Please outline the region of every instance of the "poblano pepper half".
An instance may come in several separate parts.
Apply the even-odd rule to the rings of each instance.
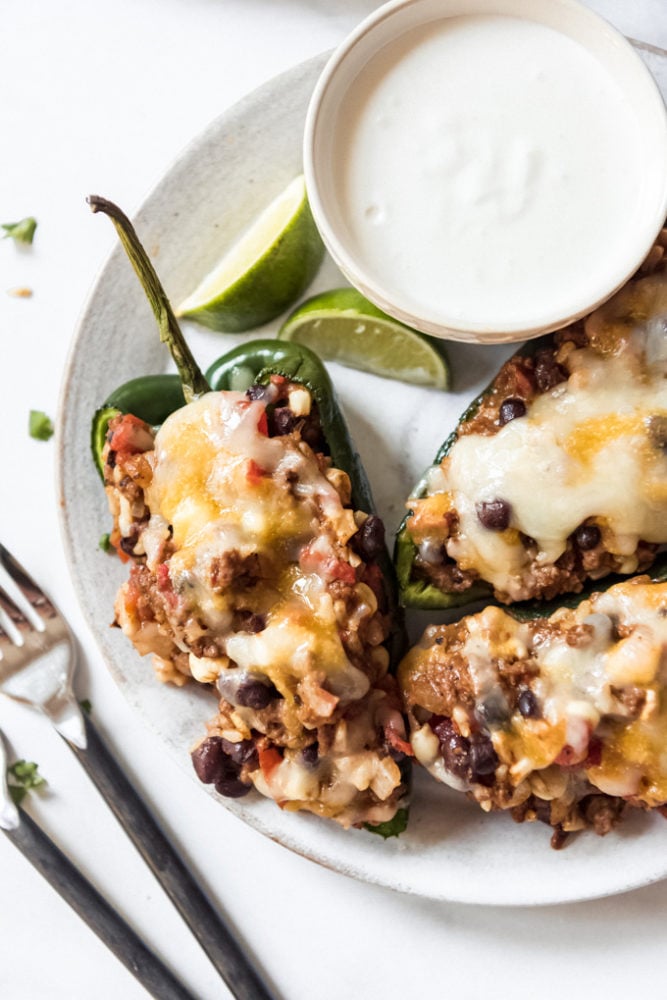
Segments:
[[[667,543],[667,396],[665,390],[665,358],[667,354],[667,267],[659,264],[652,273],[639,273],[608,302],[562,331],[529,343],[504,364],[490,385],[473,401],[412,494],[409,511],[398,532],[395,557],[403,604],[429,608],[452,608],[483,599],[514,606],[527,602],[532,616],[543,602],[567,603],[618,578],[660,571],[660,551]]]
[[[280,376],[307,389],[315,401],[323,435],[333,466],[347,473],[351,486],[351,502],[353,509],[373,514],[374,505],[367,477],[340,410],[329,375],[318,357],[307,346],[267,339],[249,342],[232,349],[214,362],[203,376],[187,347],[155,273],[147,260],[131,224],[116,207],[100,199],[90,199],[93,208],[111,215],[153,308],[161,330],[161,337],[169,346],[179,371],[179,375],[148,375],[131,380],[114,391],[94,416],[92,427],[92,451],[98,470],[103,473],[103,453],[110,421],[120,414],[131,414],[156,427],[186,403],[210,391],[227,390],[244,391],[254,385],[267,385],[273,376]],[[405,637],[392,562],[385,548],[375,560],[381,570],[387,613],[391,622],[391,632],[386,642],[393,671],[405,648]],[[367,827],[385,837],[398,834],[406,827],[407,811],[401,807],[390,821]],[[406,758],[401,765],[404,782],[409,780],[409,762]]]

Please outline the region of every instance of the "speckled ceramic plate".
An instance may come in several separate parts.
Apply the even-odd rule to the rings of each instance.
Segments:
[[[540,824],[516,826],[507,815],[486,815],[463,798],[417,774],[409,831],[399,839],[386,841],[362,831],[344,831],[319,819],[282,812],[272,803],[257,796],[219,802],[255,828],[297,852],[350,876],[435,899],[494,904],[540,904],[593,898],[650,883],[667,875],[667,826],[662,818],[636,816],[603,841],[592,835],[577,838],[559,854],[549,849],[549,830]],[[117,249],[104,267],[84,311],[69,360],[61,398],[59,474],[66,546],[81,605],[112,673],[142,723],[149,723],[178,762],[191,772],[188,750],[216,709],[216,698],[195,686],[179,690],[157,683],[148,660],[138,658],[120,631],[107,628],[115,593],[127,570],[98,550],[98,539],[109,523],[105,500],[94,466],[81,458],[88,453],[91,415],[111,390],[131,377],[169,369],[169,360],[136,279],[123,254]],[[318,58],[294,69],[262,87],[215,121],[176,161],[146,201],[136,219],[137,228],[151,254],[173,301],[181,301],[250,219],[301,170],[301,138],[307,103],[325,59]],[[508,350],[454,344],[450,352],[457,390],[450,394],[413,388],[331,365],[342,404],[373,484],[381,514],[390,530],[398,525],[405,496],[468,401],[490,377]],[[214,334],[187,327],[190,344],[203,366],[244,338]],[[327,260],[311,292],[341,284],[341,276]],[[647,49],[646,58],[667,89],[667,55]],[[428,617],[416,613],[409,624],[416,636]],[[266,335],[278,329],[278,321],[261,332]]]

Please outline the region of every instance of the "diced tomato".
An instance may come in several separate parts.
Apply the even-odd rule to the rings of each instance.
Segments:
[[[259,433],[265,436],[268,436],[268,422],[266,412],[264,409],[258,421],[257,428]]]
[[[141,595],[141,589],[138,584],[136,579],[131,572],[128,580],[124,588],[123,595],[124,593],[123,601],[126,608],[130,611],[136,611]]]
[[[139,453],[149,450],[153,447],[153,436],[147,424],[143,421],[131,414],[125,414],[114,423],[109,443],[110,449],[121,455]]]
[[[410,743],[398,735],[398,733],[390,726],[385,727],[385,738],[391,747],[400,752],[408,756],[414,756],[414,752]]]
[[[163,592],[172,588],[171,581],[169,573],[169,569],[166,563],[162,563],[157,568],[156,573],[159,589]]]
[[[253,485],[257,485],[266,474],[265,470],[252,459],[248,459],[248,466],[246,474],[248,482]]]
[[[597,740],[597,746],[593,740],[587,751],[586,755],[583,756],[571,746],[566,744],[555,759],[554,763],[560,767],[569,768],[585,768],[597,766],[601,763],[602,744]]]
[[[334,580],[340,580],[348,584],[353,585],[356,581],[356,575],[355,570],[350,564],[343,560],[336,560],[327,565],[328,576]]]
[[[286,377],[278,374],[270,375],[270,381],[272,384],[277,386],[282,385],[288,381]]]
[[[521,367],[517,365],[514,370],[515,381],[518,394],[524,399],[530,399],[534,391],[534,385],[530,374]]]
[[[121,537],[120,530],[116,529],[111,532],[109,539],[110,543],[114,548],[118,556],[122,563],[126,563],[130,561],[130,556],[120,547]]]
[[[577,756],[573,748],[566,744],[561,750],[557,757],[555,758],[554,763],[559,766],[566,767],[574,765],[577,761]]]
[[[260,768],[265,779],[269,782],[272,772],[282,763],[283,758],[279,751],[272,747],[265,749],[260,749],[258,752]]]
[[[602,758],[603,742],[597,737],[592,737],[588,747],[588,753],[583,765],[586,768],[599,766],[601,762]]]

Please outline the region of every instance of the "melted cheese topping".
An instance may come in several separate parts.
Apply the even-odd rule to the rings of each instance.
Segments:
[[[478,707],[497,689],[507,663],[516,671],[523,663],[541,711],[541,718],[524,718],[518,710],[504,723],[488,725],[495,749],[515,788],[538,772],[552,767],[566,747],[571,762],[580,764],[590,782],[604,793],[635,798],[651,808],[667,800],[667,584],[650,583],[645,576],[618,585],[585,601],[575,610],[560,609],[549,621],[559,627],[543,628],[539,622],[520,623],[494,606],[464,620],[467,634],[461,651],[468,665]],[[414,732],[412,743],[416,756],[439,780],[445,780],[437,740],[427,724]],[[601,762],[586,765],[592,734],[602,741]],[[633,693],[639,707],[631,710],[621,696],[624,689]],[[545,776],[546,784],[555,785],[552,769]],[[425,657],[428,651],[418,648],[409,655]],[[446,646],[440,646],[437,656],[446,656]]]
[[[164,538],[167,524],[172,526],[175,551],[169,561],[169,576],[176,592],[190,594],[198,616],[211,627],[226,634],[225,653],[239,668],[264,672],[286,698],[293,698],[297,681],[311,671],[321,671],[328,679],[328,690],[338,698],[352,700],[363,696],[369,688],[368,678],[348,661],[340,640],[335,615],[320,571],[328,562],[350,554],[344,547],[357,529],[352,511],[343,507],[339,493],[323,474],[313,453],[289,437],[268,438],[260,429],[265,407],[261,402],[252,402],[239,392],[212,393],[170,415],[156,436],[153,480],[146,493],[152,517],[144,536],[149,568],[159,555],[156,538]],[[231,631],[231,587],[212,588],[211,567],[233,549],[240,557],[257,556],[261,565],[260,578],[248,596],[255,610],[267,616],[266,628],[257,634]]]
[[[553,390],[534,399],[524,417],[511,421],[492,435],[473,434],[460,436],[440,465],[429,472],[427,495],[445,495],[460,519],[457,533],[445,542],[447,554],[464,570],[473,570],[511,600],[523,599],[532,561],[521,542],[518,531],[535,540],[538,547],[537,565],[553,564],[566,549],[568,536],[588,518],[595,518],[603,531],[604,548],[620,557],[624,573],[636,570],[634,555],[639,540],[658,543],[667,541],[667,453],[651,436],[650,421],[667,418],[667,289],[664,276],[651,276],[618,295],[601,316],[593,314],[587,323],[598,349],[575,349],[566,359],[571,377]],[[485,528],[478,517],[477,504],[502,499],[511,506],[510,530],[496,531]]]

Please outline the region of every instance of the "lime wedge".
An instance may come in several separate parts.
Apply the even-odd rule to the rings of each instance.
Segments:
[[[420,385],[443,389],[449,388],[449,368],[443,346],[438,342],[393,319],[376,307],[353,288],[340,288],[320,294],[306,301],[289,316],[278,333],[278,338],[303,343],[325,359],[378,375]]]
[[[217,331],[240,332],[269,322],[295,302],[311,282],[322,260],[324,247],[312,217],[306,194],[304,178],[300,175],[266,208],[197,288],[178,307],[176,315],[189,318]]]

